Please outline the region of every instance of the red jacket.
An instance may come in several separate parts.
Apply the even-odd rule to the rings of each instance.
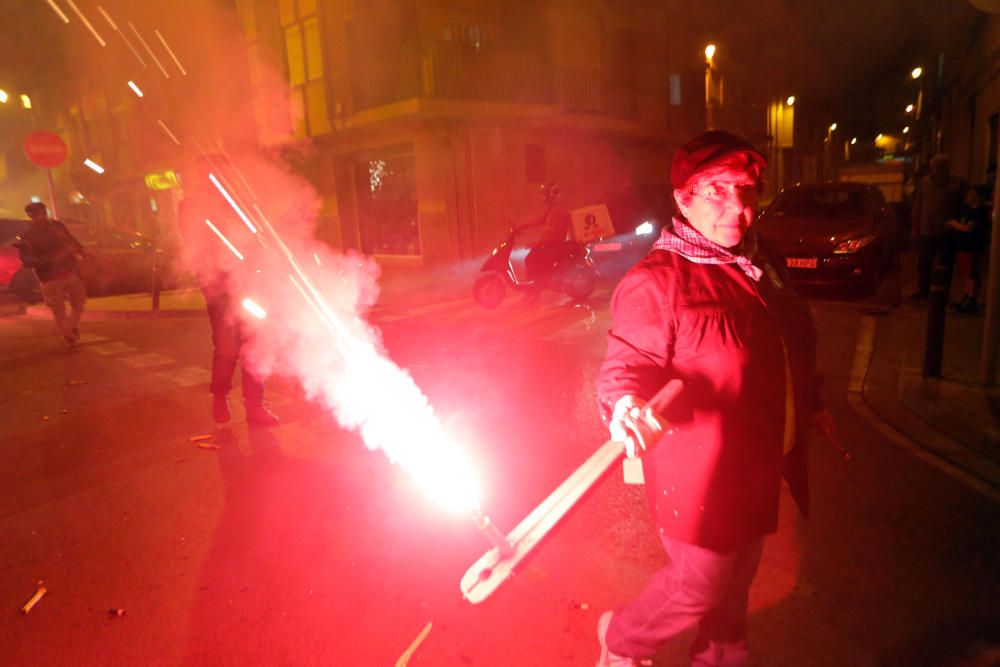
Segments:
[[[759,283],[750,279],[734,264],[697,264],[667,250],[654,250],[622,279],[611,301],[613,324],[608,340],[608,351],[598,377],[598,399],[606,421],[618,399],[629,393],[647,400],[668,380],[677,376],[685,382],[684,390],[664,415],[676,430],[643,456],[647,492],[660,531],[669,537],[718,551],[730,551],[776,529],[780,482],[783,471],[802,510],[807,513],[806,438],[812,413],[818,408],[818,383],[815,373],[815,331],[809,307],[789,286],[783,258],[762,239],[754,263],[765,271]],[[792,376],[795,415],[794,448],[784,456],[786,399],[786,352]]]

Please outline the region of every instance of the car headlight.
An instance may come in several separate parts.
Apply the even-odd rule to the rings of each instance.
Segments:
[[[856,252],[873,242],[877,236],[873,235],[867,235],[858,238],[850,239],[839,243],[834,247],[833,254],[848,254]]]
[[[654,231],[654,227],[651,221],[645,221],[635,228],[635,234],[640,236],[645,235],[652,234]]]

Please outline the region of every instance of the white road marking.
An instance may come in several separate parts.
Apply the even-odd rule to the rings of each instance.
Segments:
[[[121,357],[121,360],[133,367],[138,368],[144,368],[161,365],[166,365],[176,363],[174,359],[158,353],[144,353],[125,357]]]
[[[211,379],[211,374],[209,370],[201,367],[189,367],[155,373],[157,376],[167,379],[181,386],[187,387],[196,385],[209,383]]]
[[[91,343],[96,342],[107,341],[108,338],[93,333],[85,332],[79,335],[79,343]]]
[[[450,301],[446,301],[408,309],[404,311],[389,315],[380,315],[377,311],[373,311],[372,319],[378,322],[393,322],[436,312],[455,309],[458,307],[466,306],[472,303],[471,298],[463,298]]]
[[[139,351],[137,349],[122,342],[110,342],[104,344],[86,347],[86,349],[105,356]]]

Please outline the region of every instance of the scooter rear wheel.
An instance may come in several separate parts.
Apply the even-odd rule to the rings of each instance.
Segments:
[[[506,294],[506,283],[503,277],[497,273],[493,272],[486,272],[478,276],[473,285],[472,289],[474,300],[482,307],[488,309],[496,308],[504,299]]]
[[[563,290],[568,296],[577,301],[582,301],[591,295],[596,288],[597,282],[597,276],[593,269],[585,266],[576,266],[567,270],[563,277],[562,282]]]

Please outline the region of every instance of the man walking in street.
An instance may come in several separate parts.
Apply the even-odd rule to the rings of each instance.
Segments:
[[[33,269],[40,283],[46,304],[52,312],[56,327],[68,345],[73,346],[79,341],[78,323],[86,302],[86,291],[79,274],[79,264],[84,248],[62,223],[49,217],[47,207],[42,202],[31,202],[25,206],[25,211],[32,222],[17,244],[23,265]],[[70,304],[70,312],[66,312],[66,301]]]
[[[917,246],[917,274],[918,288],[909,298],[922,299],[929,297],[931,271],[936,257],[942,265],[952,268],[953,256],[948,245],[948,220],[956,220],[961,216],[962,210],[964,183],[950,175],[950,159],[944,154],[937,154],[930,159],[930,173],[922,177],[917,183],[911,212],[912,234]]]
[[[810,424],[832,433],[832,418],[819,404],[819,379],[815,372],[816,334],[809,307],[790,287],[783,257],[751,227],[766,158],[744,138],[717,129],[700,135],[677,150],[670,172],[679,214],[663,231],[650,253],[624,277],[614,292],[607,354],[598,376],[598,404],[614,439],[625,442],[628,457],[642,456],[645,483],[660,539],[671,563],[653,575],[637,599],[600,617],[597,629],[602,652],[598,667],[627,667],[653,656],[667,641],[694,625],[698,632],[691,652],[693,665],[743,666],[748,656],[747,623],[748,593],[760,561],[764,536],[776,530],[782,474],[803,511],[807,512],[806,441]],[[685,388],[662,416],[645,405],[660,387],[677,377]],[[663,418],[677,429],[665,436]]]

